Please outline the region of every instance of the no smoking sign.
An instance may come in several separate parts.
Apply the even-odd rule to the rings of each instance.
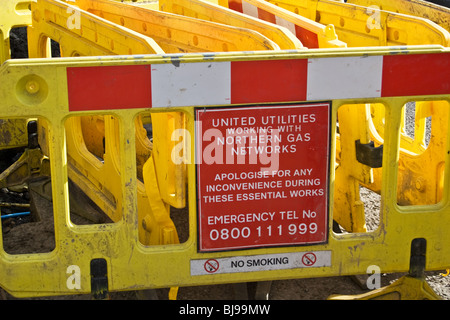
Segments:
[[[324,251],[311,251],[299,252],[277,253],[253,255],[244,255],[220,258],[198,259],[194,259],[190,261],[191,275],[195,276],[204,275],[212,275],[233,273],[252,272],[308,268],[326,267],[331,265],[331,251],[328,250]]]
[[[314,253],[310,252],[306,253],[302,256],[302,261],[303,265],[308,266],[306,267],[312,266],[316,263],[317,259],[316,255]]]
[[[219,262],[215,259],[210,259],[205,262],[204,267],[205,271],[209,273],[214,273],[218,271],[219,267]]]

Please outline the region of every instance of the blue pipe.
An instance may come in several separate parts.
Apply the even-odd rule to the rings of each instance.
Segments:
[[[26,215],[28,215],[32,212],[17,212],[19,213],[15,213],[4,215],[1,216],[2,219],[9,218],[10,218]]]

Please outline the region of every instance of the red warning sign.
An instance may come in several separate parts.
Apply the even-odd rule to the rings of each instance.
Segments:
[[[330,103],[324,103],[276,106],[267,106],[196,109],[196,144],[197,190],[199,233],[199,251],[214,251],[271,246],[278,246],[322,243],[327,241],[328,205],[328,183],[330,135]]]

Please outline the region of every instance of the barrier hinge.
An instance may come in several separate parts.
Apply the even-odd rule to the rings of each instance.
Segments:
[[[383,149],[383,145],[375,148],[373,140],[366,144],[361,143],[360,140],[356,140],[355,143],[356,157],[357,161],[372,168],[377,168],[382,167]]]
[[[108,298],[108,288],[107,267],[107,263],[105,259],[93,259],[90,264],[91,284],[91,293],[94,299],[102,300]]]

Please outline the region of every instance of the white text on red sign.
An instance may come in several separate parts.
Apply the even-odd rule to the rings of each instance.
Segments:
[[[327,233],[327,214],[329,150],[329,103],[303,105],[236,108],[196,109],[196,134],[198,203],[200,232],[199,242],[201,251],[209,251],[270,246],[322,243],[326,241]]]

